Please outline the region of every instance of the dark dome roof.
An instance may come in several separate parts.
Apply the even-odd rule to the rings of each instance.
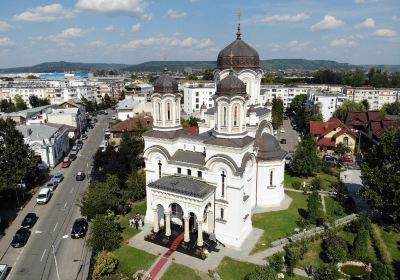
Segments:
[[[217,95],[246,95],[246,86],[237,76],[233,74],[233,71],[231,71],[228,76],[223,79],[217,83],[216,92]]]
[[[237,39],[230,44],[219,52],[217,60],[217,68],[221,69],[230,69],[228,68],[241,69],[248,68],[250,69],[259,68],[259,55],[257,51],[252,47],[242,40],[241,41],[240,25],[238,25]]]
[[[282,149],[279,143],[276,138],[272,135],[268,133],[263,133],[260,137],[256,139],[256,144],[258,148],[257,158],[263,160],[277,160],[282,159],[286,156],[287,152]]]
[[[177,81],[166,73],[166,70],[154,83],[154,92],[157,93],[177,93],[178,91],[178,85]]]

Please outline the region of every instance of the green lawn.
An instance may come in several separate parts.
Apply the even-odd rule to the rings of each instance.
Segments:
[[[321,258],[320,255],[322,251],[322,246],[321,248],[322,240],[323,239],[320,239],[310,243],[308,246],[308,250],[304,257],[304,259],[299,261],[297,265],[295,266],[305,268],[307,267],[312,266],[322,267],[324,263]]]
[[[303,209],[306,210],[307,206],[307,195],[303,195],[302,193],[290,192],[286,194],[288,194],[293,200],[288,210],[277,211],[265,213],[255,214],[252,218],[253,226],[264,230],[264,233],[254,248],[252,252],[257,252],[270,247],[271,242],[294,234],[294,229],[298,227],[297,222],[300,218],[299,209]]]
[[[134,203],[130,212],[127,214],[123,216],[119,216],[119,221],[121,225],[123,228],[122,237],[123,235],[123,240],[127,240],[137,234],[140,230],[136,230],[134,227],[130,227],[129,224],[129,218],[130,218],[137,214],[144,215],[145,215],[146,209],[146,201],[140,201]]]
[[[328,196],[326,196],[324,197],[326,209],[326,214],[329,218],[330,217],[335,220],[343,217],[347,215],[346,214],[344,211],[344,208],[342,207],[340,203],[333,198]]]
[[[392,263],[395,272],[398,278],[399,276],[400,278],[400,234],[393,231],[386,231],[380,227],[380,231],[383,241],[387,248],[393,260]]]
[[[134,273],[139,270],[148,270],[155,260],[156,260],[157,256],[152,255],[146,252],[126,245],[122,245],[119,249],[115,250],[114,253],[117,257],[119,261],[118,270],[127,277],[131,278]]]
[[[258,267],[258,265],[250,263],[238,261],[228,257],[224,257],[224,258],[219,265],[217,269],[217,272],[223,280],[238,279],[244,279],[244,277]]]
[[[301,184],[305,181],[306,183],[310,183],[314,177],[318,177],[322,180],[322,184],[321,189],[329,191],[333,191],[330,185],[338,180],[338,178],[332,175],[324,173],[321,172],[316,174],[316,176],[312,177],[307,177],[305,178],[293,176],[290,175],[286,172],[284,176],[284,187],[287,188],[293,188],[292,184],[296,181],[300,182]]]
[[[162,280],[185,280],[189,279],[194,280],[207,280],[212,279],[206,274],[202,274],[188,267],[173,262],[165,272],[161,279]]]

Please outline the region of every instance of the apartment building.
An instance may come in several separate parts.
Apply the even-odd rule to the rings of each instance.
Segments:
[[[350,88],[346,90],[346,94],[349,100],[357,102],[360,102],[364,100],[368,100],[370,108],[370,110],[380,110],[384,104],[389,103],[393,103],[400,100],[400,89],[393,89],[363,88]]]

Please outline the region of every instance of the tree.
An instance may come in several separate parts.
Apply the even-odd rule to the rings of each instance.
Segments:
[[[320,160],[317,154],[317,148],[315,139],[308,133],[299,144],[297,148],[290,166],[290,171],[295,175],[301,176],[305,177],[313,175],[314,172],[318,170],[321,161]]]
[[[96,101],[94,102],[88,100],[84,97],[81,98],[82,102],[85,107],[87,112],[94,112],[98,110]]]
[[[130,176],[128,177],[127,188],[127,195],[128,195],[127,199],[136,201],[145,198],[146,194],[146,182],[144,173],[142,171],[134,170]]]
[[[106,276],[112,274],[116,269],[118,265],[118,260],[116,256],[111,252],[104,251],[104,252],[99,253],[96,257],[96,261],[93,272],[93,279],[96,280],[101,280],[103,276]]]
[[[23,136],[15,127],[15,122],[10,119],[0,119],[0,191],[6,189],[15,188],[17,184],[21,182],[21,180],[27,184],[32,184],[36,182],[39,175],[37,161],[34,152],[25,145]]]
[[[275,271],[279,273],[280,272],[284,269],[284,254],[280,253],[276,253],[269,259],[269,263],[272,268],[274,268]]]
[[[0,112],[8,113],[15,112],[15,104],[10,100],[12,99],[4,99],[0,100]]]
[[[202,79],[205,80],[207,80],[212,81],[214,78],[213,71],[210,69],[208,69],[204,71]]]
[[[91,224],[91,229],[89,233],[88,244],[93,251],[95,253],[107,250],[107,251],[111,251],[116,249],[120,246],[120,242],[122,239],[120,226],[114,213],[109,211],[105,214],[101,215],[97,215],[93,220]]]
[[[293,271],[299,259],[299,254],[300,256],[298,249],[293,245],[286,245],[285,247],[284,245],[285,257],[285,262],[287,269],[287,273],[292,276],[293,275]]]
[[[323,240],[322,246],[324,250],[323,252],[327,261],[334,264],[346,260],[348,250],[346,241],[342,238],[338,236],[334,235],[332,235],[327,238]]]
[[[274,129],[278,129],[283,123],[283,117],[284,109],[283,102],[282,100],[278,98],[274,98],[272,102],[272,125]]]
[[[368,250],[369,234],[368,230],[362,227],[358,232],[353,242],[352,255],[352,257],[358,260],[362,260],[368,257]]]
[[[347,154],[351,152],[351,148],[347,146],[342,143],[338,143],[334,148],[335,149],[333,149],[336,154],[340,156]]]
[[[193,74],[191,74],[187,76],[186,79],[189,80],[197,81],[198,79],[197,75]]]
[[[294,97],[289,107],[288,107],[292,113],[297,114],[299,111],[304,110],[306,101],[307,99],[307,95],[305,94],[299,94]]]
[[[16,95],[15,98],[15,107],[16,111],[26,110],[27,109],[27,105],[23,99],[20,95]]]
[[[313,192],[309,194],[307,201],[307,218],[308,222],[314,224],[318,224],[320,223],[323,216],[322,211],[322,206],[318,192],[315,189]]]
[[[106,108],[108,108],[112,107],[113,103],[109,95],[107,94],[105,94],[104,99],[104,104]]]
[[[362,196],[368,203],[371,209],[382,218],[385,223],[388,223],[398,227],[400,226],[400,214],[399,210],[400,200],[400,172],[400,148],[400,128],[392,128],[385,131],[379,145],[375,145],[365,156],[365,161],[362,167],[362,173],[366,179],[366,183],[360,191]]]
[[[361,102],[365,110],[368,111],[370,109],[370,105],[368,100],[367,99],[363,99],[365,100],[361,100],[363,101]]]
[[[337,108],[333,114],[333,117],[340,119],[343,123],[344,122],[348,112],[355,112],[362,111],[366,111],[366,110],[363,104],[352,101],[344,101],[341,106]]]
[[[258,267],[253,271],[245,276],[244,280],[277,280],[278,278],[277,274],[273,268],[269,267],[261,266],[262,267]]]
[[[332,265],[328,265],[321,268],[318,268],[315,274],[313,275],[315,280],[335,280],[340,279],[341,275],[336,266]]]
[[[384,115],[400,115],[400,102],[397,101],[393,103],[388,103],[384,104],[381,110],[381,113]]]
[[[30,74],[30,75],[27,76],[27,79],[37,79],[39,78],[35,75]]]
[[[29,102],[32,108],[40,107],[41,106],[50,105],[50,101],[46,98],[40,98],[34,95],[30,95],[29,98]]]

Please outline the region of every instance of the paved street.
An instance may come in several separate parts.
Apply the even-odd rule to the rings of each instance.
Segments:
[[[283,126],[285,130],[284,134],[280,132],[280,129],[278,129],[278,135],[277,139],[280,141],[282,139],[286,139],[287,143],[285,144],[281,144],[281,147],[285,150],[292,153],[296,150],[296,147],[298,143],[299,136],[298,132],[293,129],[290,123],[290,119],[286,120],[283,120]]]
[[[56,190],[47,205],[37,205],[35,195],[25,208],[21,210],[11,226],[7,229],[6,234],[0,241],[0,263],[5,263],[12,267],[7,279],[11,280],[36,279],[57,279],[56,269],[52,251],[52,242],[54,246],[59,270],[60,279],[64,280],[71,279],[86,279],[89,264],[90,254],[85,245],[86,239],[73,240],[69,236],[74,220],[80,216],[79,205],[80,195],[87,186],[88,179],[79,182],[75,180],[75,176],[78,171],[82,171],[86,173],[94,154],[103,138],[104,132],[108,124],[108,116],[98,116],[99,121],[94,129],[88,132],[89,137],[86,141],[76,160],[72,163],[70,167],[62,170],[65,177]],[[32,234],[24,248],[12,248],[10,244],[14,234],[19,227],[27,212],[35,212],[40,218],[32,229]],[[54,174],[61,169],[61,163],[50,173]]]

